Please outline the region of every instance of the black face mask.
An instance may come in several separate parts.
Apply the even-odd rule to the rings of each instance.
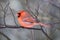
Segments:
[[[18,13],[18,17],[22,16],[21,15],[21,13]]]

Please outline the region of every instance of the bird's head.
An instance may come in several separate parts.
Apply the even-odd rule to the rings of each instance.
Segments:
[[[17,13],[17,17],[20,17],[22,14],[25,15],[23,14],[24,10],[21,10]]]

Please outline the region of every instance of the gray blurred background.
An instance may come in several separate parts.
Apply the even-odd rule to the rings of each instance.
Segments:
[[[29,5],[34,14],[35,13],[35,9],[37,9],[38,8],[38,4],[39,4],[39,10],[38,11],[39,11],[39,15],[38,15],[38,18],[40,21],[44,23],[49,23],[49,24],[52,24],[50,28],[46,28],[44,27],[43,29],[44,29],[45,32],[49,35],[49,37],[51,37],[53,40],[60,40],[60,23],[59,22],[60,22],[60,0],[29,0],[28,4],[29,3]],[[0,24],[4,24],[4,14],[6,15],[5,21],[7,25],[13,25],[13,26],[16,26],[16,24],[19,26],[18,21],[17,21],[17,16],[16,15],[19,10],[23,10],[24,9],[24,10],[28,10],[26,6],[26,0],[0,0]],[[22,28],[19,28],[19,29],[3,28],[3,29],[0,29],[0,32],[1,32],[6,35],[7,37],[10,38],[11,40],[50,40],[43,34],[42,31],[39,30],[29,30],[29,29],[22,29]],[[7,40],[7,38],[6,38],[4,36],[0,34],[0,40]],[[39,28],[39,26],[35,26],[35,27]],[[14,19],[13,15],[15,16],[15,19]],[[16,21],[16,24],[15,24],[14,20]],[[4,11],[7,13],[5,14]],[[12,15],[12,12],[13,12],[13,15]],[[2,10],[2,8],[4,9]],[[8,5],[8,6],[5,5]],[[9,3],[9,2],[11,2]],[[5,8],[5,7],[7,7]],[[5,10],[3,11],[3,10]],[[12,10],[12,12],[11,11]],[[9,4],[9,5],[8,5]],[[10,8],[11,8],[11,9]]]

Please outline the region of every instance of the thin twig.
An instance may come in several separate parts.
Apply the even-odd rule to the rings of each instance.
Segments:
[[[4,21],[4,25],[6,26],[5,18],[6,16],[6,12],[7,10],[6,9],[9,5],[9,1],[8,4],[7,3],[4,9],[3,8],[4,15],[4,19],[3,17]]]
[[[2,8],[3,13],[4,11],[4,19],[3,17],[4,21],[4,24],[6,27],[5,16],[6,18],[5,14],[6,16],[6,11],[5,11],[9,4],[9,2],[5,7],[4,9],[1,3],[0,4]]]
[[[1,31],[0,33],[2,35],[6,38],[8,39],[6,40],[12,40],[3,33]]]
[[[59,10],[60,8],[60,7],[55,4],[51,1],[49,1],[50,4],[58,8]]]
[[[51,40],[53,40],[48,36],[47,32],[46,34],[42,27],[41,25],[41,30],[45,35],[45,36]],[[28,5],[29,1],[28,3],[28,0],[25,1],[27,1],[26,5],[29,7],[26,7],[30,10],[28,11],[31,11],[30,7]],[[38,20],[36,14],[35,16],[33,12],[32,14],[36,17],[36,22]],[[38,10],[35,11],[38,12],[37,16],[39,14]]]
[[[0,2],[1,8],[2,6],[2,10],[4,13],[4,19],[3,17],[4,21],[4,25],[6,26],[5,19],[5,14],[2,4]]]
[[[15,17],[11,8],[9,7],[11,11],[12,15],[14,19],[14,21],[17,27],[18,27],[18,24],[16,22]]]
[[[35,9],[37,15],[36,16],[40,15],[39,14],[39,12],[38,12],[40,7],[39,2],[38,0],[37,5],[37,9]]]
[[[29,2],[30,1],[26,0],[26,7],[28,8],[29,12],[31,12],[33,14],[32,18],[34,16],[35,19],[35,15],[29,6]]]
[[[47,33],[43,30],[42,26],[41,25],[41,30],[47,38],[49,38],[49,40],[53,40],[54,39],[50,38]]]

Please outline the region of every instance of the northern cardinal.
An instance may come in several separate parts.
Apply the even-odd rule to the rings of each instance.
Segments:
[[[36,20],[36,19],[33,18],[28,12],[24,10],[20,10],[17,14],[18,18],[18,21],[20,25],[27,28],[31,28],[36,25],[40,25],[46,27],[47,26],[51,26],[40,22],[38,24]]]

